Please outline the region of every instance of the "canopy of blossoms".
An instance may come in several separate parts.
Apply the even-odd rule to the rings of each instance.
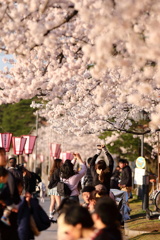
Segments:
[[[160,93],[160,14],[160,0],[106,0],[35,0],[8,0],[4,1],[0,0],[0,49],[7,54],[12,54],[15,60],[10,60],[12,67],[0,72],[0,103],[11,103],[37,96],[42,98],[43,107],[38,112],[47,119],[55,131],[64,134],[68,132],[77,134],[90,133],[97,133],[103,130],[112,129],[128,130],[132,124],[132,119],[137,120],[140,112],[146,112],[151,120],[150,125],[146,128],[154,131],[160,128],[160,105],[159,101]],[[37,104],[33,102],[32,107],[37,107]]]

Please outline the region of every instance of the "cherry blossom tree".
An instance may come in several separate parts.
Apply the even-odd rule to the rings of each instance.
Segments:
[[[1,77],[0,84],[0,103],[8,103],[17,102],[21,99],[27,99],[36,96],[41,97],[43,106],[38,113],[45,117],[54,129],[60,134],[73,133],[78,135],[92,133],[98,133],[104,130],[113,130],[118,129],[124,131],[131,130],[132,120],[138,121],[139,113],[143,112],[147,113],[151,121],[142,132],[159,130],[160,120],[160,106],[159,102],[160,74],[159,62],[160,54],[160,35],[159,31],[160,21],[159,13],[160,5],[159,0],[120,0],[80,0],[35,0],[8,0],[0,2],[0,50],[15,57],[9,61],[13,67],[0,72]],[[32,103],[32,107],[37,107],[36,103]]]

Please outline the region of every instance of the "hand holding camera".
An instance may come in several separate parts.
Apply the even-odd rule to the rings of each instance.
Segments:
[[[100,150],[104,150],[106,152],[107,151],[108,153],[108,151],[105,145],[98,144],[97,147],[98,152]]]
[[[98,149],[102,150],[102,146],[103,145],[99,144],[97,145],[97,149]]]

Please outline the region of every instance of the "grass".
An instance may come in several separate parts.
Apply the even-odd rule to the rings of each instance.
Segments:
[[[129,239],[132,240],[160,240],[160,232],[156,232],[158,233],[151,233],[143,234]]]
[[[141,234],[141,235],[131,238],[128,239],[133,240],[160,240],[160,220],[158,219],[158,215],[156,216],[151,217],[151,219],[150,220],[146,219],[146,211],[142,210],[142,201],[137,198],[138,197],[134,195],[133,199],[130,199],[129,201],[129,205],[132,210],[130,215],[131,219],[127,221],[127,225],[129,229],[134,230],[136,230],[150,232],[150,233]],[[153,211],[154,211],[154,206],[149,205],[149,209]]]

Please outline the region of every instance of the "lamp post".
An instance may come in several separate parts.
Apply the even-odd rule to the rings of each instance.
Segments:
[[[12,133],[0,133],[0,147],[6,148],[4,149],[6,150],[4,151],[9,152],[12,138]]]
[[[19,163],[19,155],[22,155],[24,150],[24,147],[26,142],[26,138],[20,137],[12,137],[12,142],[14,153],[14,154],[18,156],[18,165]]]

